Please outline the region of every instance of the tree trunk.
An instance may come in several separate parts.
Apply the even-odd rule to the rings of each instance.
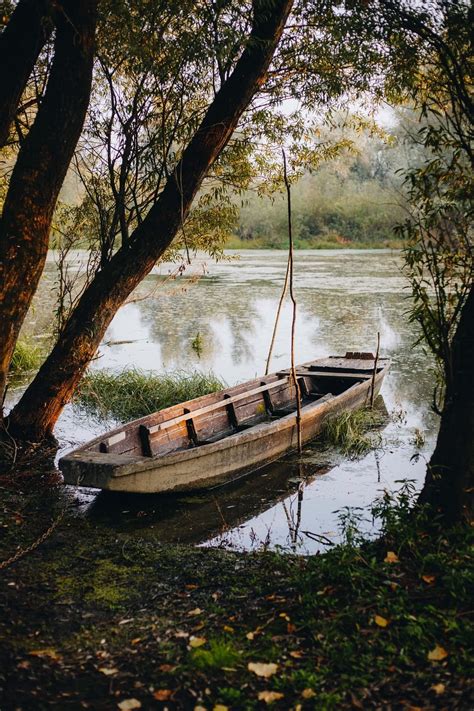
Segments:
[[[10,431],[17,436],[37,441],[50,434],[64,406],[70,399],[87,366],[93,357],[107,328],[115,313],[136,286],[149,272],[172,241],[189,210],[194,197],[210,167],[228,142],[241,116],[256,92],[264,82],[269,65],[280,38],[293,0],[276,0],[271,4],[266,0],[255,0],[253,26],[245,48],[232,73],[214,99],[196,133],[185,150],[180,161],[161,194],[143,221],[132,234],[127,245],[121,248],[95,277],[80,299],[50,355],[10,416]]]
[[[3,400],[8,369],[17,338],[43,270],[47,253],[52,216],[59,193],[81,132],[90,96],[93,64],[97,0],[70,0],[63,2],[62,11],[58,10],[54,58],[46,91],[34,123],[22,146],[11,177],[0,223],[0,282],[2,286],[0,302],[0,404]]]
[[[445,522],[452,523],[462,520],[471,522],[473,517],[474,469],[474,284],[462,311],[460,319],[453,341],[453,376],[452,383],[448,384],[436,447],[428,466],[424,487],[418,502],[432,504],[439,512]]]
[[[0,148],[4,146],[8,139],[11,124],[15,116],[19,101],[41,50],[52,31],[51,10],[51,2],[47,0],[20,0],[0,38]]]

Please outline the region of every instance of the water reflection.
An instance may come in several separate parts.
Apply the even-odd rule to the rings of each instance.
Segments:
[[[309,251],[296,253],[296,294],[298,302],[296,357],[298,362],[351,350],[374,350],[379,331],[382,355],[392,357],[392,368],[382,388],[388,409],[398,414],[384,431],[385,448],[356,462],[331,458],[332,469],[321,469],[321,454],[308,447],[302,461],[290,456],[236,485],[190,501],[147,500],[139,504],[141,513],[119,514],[131,508],[94,495],[90,514],[109,525],[119,525],[163,541],[180,540],[250,549],[259,545],[283,546],[307,552],[321,547],[323,539],[333,540],[338,518],[333,512],[346,506],[366,506],[383,489],[406,477],[421,482],[438,422],[431,410],[432,376],[421,348],[413,348],[416,334],[406,315],[408,306],[400,255],[389,252],[365,252]],[[132,365],[156,372],[178,369],[212,371],[230,385],[256,376],[264,370],[276,309],[285,274],[286,254],[279,252],[243,252],[240,259],[205,265],[201,258],[182,277],[169,281],[170,266],[161,265],[139,286],[129,303],[118,312],[107,332],[93,367],[121,369]],[[55,431],[67,449],[97,433],[97,423],[85,420],[73,407],[67,407]],[[54,300],[52,267],[50,263],[26,329],[33,335],[43,334],[50,324]],[[287,305],[283,310],[273,358],[273,370],[289,365],[291,308]],[[417,462],[410,459],[416,450],[413,441],[415,427],[423,432],[427,441]],[[191,344],[199,333],[201,346],[198,354]],[[307,470],[301,475],[302,462]]]

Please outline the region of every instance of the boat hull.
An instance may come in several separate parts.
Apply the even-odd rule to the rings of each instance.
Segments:
[[[298,438],[296,412],[275,420],[262,422],[242,432],[238,432],[218,441],[191,449],[173,452],[154,458],[83,450],[78,450],[61,459],[60,467],[66,484],[98,488],[116,492],[145,493],[176,493],[202,490],[228,483],[277,459],[287,452],[296,449]],[[372,389],[372,380],[365,380],[353,385],[339,395],[328,395],[301,408],[301,434],[303,443],[310,441],[319,433],[325,421],[343,411],[358,409],[368,403]],[[383,368],[376,374],[373,386],[375,396],[379,391],[387,368]]]

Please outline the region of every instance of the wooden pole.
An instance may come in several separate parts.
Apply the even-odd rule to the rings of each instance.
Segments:
[[[293,308],[291,331],[291,377],[293,381],[295,389],[297,412],[296,418],[298,445],[298,451],[301,455],[302,449],[301,424],[301,395],[296,373],[294,346],[295,339],[296,319],[296,314],[297,306],[293,288],[294,263],[293,256],[293,241],[291,211],[291,190],[288,178],[286,156],[284,149],[282,149],[284,174],[284,178],[287,194],[288,227],[289,245],[288,268],[289,288],[290,298],[292,302]]]
[[[377,334],[377,346],[376,353],[374,361],[374,367],[372,377],[371,391],[370,400],[370,406],[372,409],[374,404],[375,386],[375,381],[376,375],[379,356],[380,344],[380,331]]]

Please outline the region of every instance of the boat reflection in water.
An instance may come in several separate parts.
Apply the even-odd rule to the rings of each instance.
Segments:
[[[96,521],[162,543],[201,544],[220,536],[220,545],[225,546],[226,533],[281,502],[288,522],[290,541],[297,541],[305,486],[330,470],[330,465],[324,462],[325,452],[315,450],[312,456],[302,457],[313,461],[298,461],[295,454],[289,455],[239,480],[205,493],[185,496],[137,495],[103,492],[97,495],[88,509],[88,515]],[[297,500],[296,516],[293,501],[295,496]]]

